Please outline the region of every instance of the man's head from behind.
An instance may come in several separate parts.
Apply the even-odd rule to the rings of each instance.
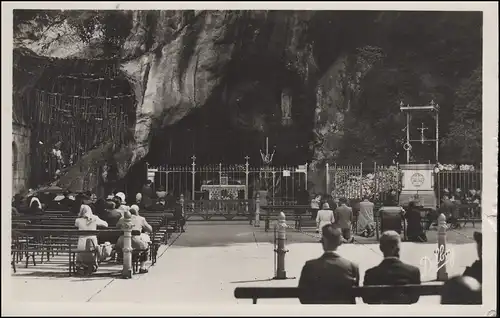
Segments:
[[[400,236],[397,232],[393,231],[387,231],[382,234],[380,238],[379,245],[380,249],[385,257],[399,257],[400,251],[400,246],[401,240]]]
[[[322,236],[321,240],[323,248],[326,251],[333,251],[337,249],[342,243],[342,233],[340,227],[339,229],[336,225],[330,224],[326,224],[322,229]]]
[[[472,304],[482,304],[482,299],[481,284],[474,278],[466,276],[456,276],[446,281],[442,288],[441,295],[441,304],[461,305]]]

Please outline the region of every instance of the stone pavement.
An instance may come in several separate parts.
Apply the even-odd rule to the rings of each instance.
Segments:
[[[321,247],[312,233],[300,233],[294,230],[288,231],[286,263],[287,276],[297,278],[278,281],[272,279],[274,272],[273,231],[265,233],[263,228],[254,228],[246,222],[190,222],[186,232],[176,238],[171,246],[162,248],[156,265],[151,268],[148,274],[134,276],[133,280],[126,280],[110,277],[71,278],[67,277],[49,277],[29,275],[21,269],[18,274],[12,276],[12,300],[35,301],[80,302],[98,302],[169,303],[187,302],[192,304],[197,302],[221,304],[251,303],[251,300],[236,300],[233,295],[234,288],[240,286],[297,286],[301,268],[306,260],[320,256],[322,252]],[[448,267],[449,276],[458,275],[477,258],[475,244],[465,236],[472,236],[472,229],[465,229],[465,235],[450,234],[452,239],[448,239],[448,247],[455,252],[454,264]],[[344,244],[339,249],[339,254],[359,264],[361,277],[367,269],[378,264],[382,256],[374,239],[367,239],[361,244]],[[426,256],[432,258],[436,243],[417,243],[403,242],[401,260],[418,266],[422,257]],[[284,300],[263,300],[258,302],[273,304],[298,304],[298,300],[286,299]],[[419,303],[439,304],[439,297],[423,297]],[[422,267],[422,281],[429,281],[435,279],[435,274],[425,274]]]

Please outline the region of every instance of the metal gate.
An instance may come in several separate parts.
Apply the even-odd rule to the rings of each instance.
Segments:
[[[464,197],[468,197],[473,196],[471,192],[476,196],[480,197],[482,185],[482,169],[477,169],[463,170],[457,169],[455,170],[440,170],[436,175],[436,184],[435,188],[437,193],[438,202],[440,202],[443,196],[445,191],[447,191],[451,194],[455,194],[459,188]]]
[[[253,200],[258,190],[264,189],[268,191],[269,195],[267,204],[277,205],[296,204],[301,191],[307,190],[307,164],[296,167],[286,166],[278,167],[272,166],[250,167],[247,156],[245,164],[225,164],[197,165],[195,156],[193,156],[191,165],[181,165],[147,166],[148,177],[153,183],[154,191],[165,191],[178,198],[183,194],[185,201],[185,214],[187,218],[201,218],[205,220],[222,217],[227,220],[233,220],[244,218],[253,212]]]
[[[399,193],[401,189],[402,185],[401,179],[402,175],[399,166],[384,166],[375,163],[371,166],[361,164],[350,166],[326,165],[326,188],[328,193],[335,197],[344,197],[348,199],[359,199],[366,195],[376,201],[383,202],[392,191]],[[445,165],[449,168],[436,171],[434,178],[435,182],[434,189],[439,203],[445,190],[452,194],[456,193],[456,189],[460,189],[464,197],[472,196],[471,191],[480,197],[482,178],[482,170],[467,165],[467,169],[453,165]]]

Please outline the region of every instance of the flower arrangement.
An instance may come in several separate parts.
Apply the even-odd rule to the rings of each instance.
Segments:
[[[336,181],[333,187],[332,195],[345,197],[349,199],[355,198],[359,198],[363,196],[375,197],[378,193],[387,193],[392,190],[401,191],[400,172],[397,167],[389,167],[389,168],[361,176],[358,169],[357,172],[346,170],[335,171],[336,175]]]
[[[456,170],[463,171],[474,171],[476,170],[474,166],[472,165],[468,165],[464,164],[460,165],[452,164],[442,164],[438,163],[436,166],[435,172],[437,173],[441,171],[458,171]]]

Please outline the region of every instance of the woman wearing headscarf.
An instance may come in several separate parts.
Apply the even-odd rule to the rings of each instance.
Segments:
[[[329,224],[333,224],[335,220],[333,211],[330,208],[328,203],[323,203],[322,208],[322,209],[318,211],[316,218],[317,228],[317,232],[319,232],[321,237],[322,233],[322,229],[325,225]]]
[[[93,214],[91,209],[88,205],[82,204],[80,210],[78,217],[75,221],[75,226],[80,230],[97,230],[98,226],[104,227],[108,227],[108,222],[104,221],[97,216]],[[95,246],[99,246],[98,245],[97,235],[80,235],[78,241],[78,250],[86,250],[86,242],[89,237],[93,241]],[[77,254],[76,260],[81,262],[81,255]]]
[[[35,196],[33,196],[30,201],[29,208],[30,215],[31,214],[43,214],[42,205],[39,199]]]

